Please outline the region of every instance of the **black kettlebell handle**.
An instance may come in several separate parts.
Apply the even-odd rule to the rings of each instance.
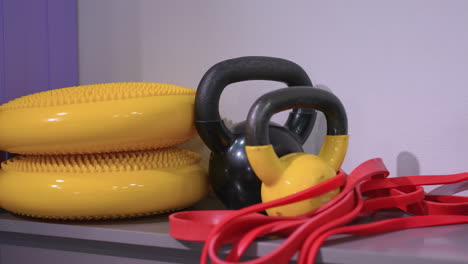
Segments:
[[[266,80],[282,82],[290,86],[313,86],[307,74],[300,66],[293,62],[279,58],[256,56],[248,56],[223,61],[212,66],[205,74],[201,80],[197,89],[195,104],[195,125],[200,136],[207,146],[214,152],[220,152],[225,150],[231,143],[234,139],[231,133],[222,120],[219,113],[219,100],[224,89],[230,84],[243,81],[254,80]],[[290,114],[285,125],[289,130],[298,135],[300,143],[303,144],[307,139],[313,127],[317,113],[308,109],[294,109]]]
[[[323,90],[311,87],[299,86],[279,89],[268,93],[260,97],[252,106],[247,116],[246,137],[246,145],[251,146],[261,146],[270,145],[268,124],[273,114],[285,110],[293,108],[305,108],[314,109],[323,112],[326,118],[327,126],[327,135],[348,135],[347,115],[344,107],[340,100],[333,93]]]

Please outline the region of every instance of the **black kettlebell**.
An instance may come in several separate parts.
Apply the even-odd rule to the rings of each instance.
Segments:
[[[216,195],[228,209],[238,209],[261,202],[261,196],[260,191],[261,183],[250,166],[245,151],[245,140],[244,131],[246,125],[245,121],[237,124],[230,130],[226,127],[219,114],[219,100],[222,92],[226,86],[233,83],[250,80],[266,80],[282,82],[290,86],[313,86],[307,74],[299,65],[287,60],[269,57],[249,56],[226,60],[216,64],[206,72],[198,86],[195,101],[195,126],[201,138],[211,151],[209,166],[209,180]],[[293,152],[303,152],[302,145],[307,139],[313,127],[317,113],[310,109],[295,109],[290,113],[284,127],[270,122],[269,129],[269,137],[275,151],[279,157]]]

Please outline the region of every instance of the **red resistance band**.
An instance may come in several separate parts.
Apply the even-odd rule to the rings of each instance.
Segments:
[[[461,182],[467,188],[468,173],[448,175],[414,176],[388,178],[389,174],[381,159],[372,159],[361,164],[347,176],[342,170],[333,178],[303,191],[280,199],[247,207],[239,210],[201,211],[189,211],[170,214],[170,235],[176,239],[205,242],[200,262],[220,264],[235,263],[261,264],[274,263],[288,263],[294,255],[298,252],[298,264],[313,263],[322,244],[329,237],[336,234],[367,235],[412,228],[468,223],[468,197],[448,195],[432,195],[424,193],[423,185],[447,185]],[[305,200],[328,192],[341,187],[341,192],[332,200],[318,209],[301,216],[291,217],[268,216],[257,213],[266,209]],[[272,235],[284,238],[280,246],[267,254],[252,260],[239,262],[240,258],[252,243],[258,238]],[[399,209],[412,215],[408,217],[396,218],[362,224],[346,225],[357,218],[390,209]],[[230,250],[223,260],[218,255],[218,250],[227,244],[231,244]],[[457,188],[459,193],[464,188]]]

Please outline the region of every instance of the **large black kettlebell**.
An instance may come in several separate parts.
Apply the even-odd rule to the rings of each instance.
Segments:
[[[219,100],[222,92],[226,86],[233,83],[250,80],[266,80],[282,82],[290,86],[313,86],[307,74],[299,65],[287,60],[269,57],[249,56],[226,60],[212,66],[204,75],[198,86],[195,101],[195,126],[201,138],[211,151],[209,166],[209,177],[211,185],[216,195],[228,209],[238,209],[261,202],[261,196],[260,191],[261,183],[250,166],[245,151],[245,121],[237,124],[230,130],[226,127],[219,114]],[[310,109],[295,109],[289,115],[285,127],[271,122],[269,126],[269,137],[276,153],[279,157],[294,152],[303,152],[302,145],[308,137],[313,127],[317,113]]]

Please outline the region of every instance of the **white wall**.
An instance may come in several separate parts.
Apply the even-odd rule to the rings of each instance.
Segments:
[[[382,157],[393,175],[454,173],[468,170],[468,1],[409,1],[405,0],[389,1],[257,1],[207,1],[105,0],[79,0],[80,80],[82,84],[121,81],[149,81],[170,83],[195,88],[208,67],[224,59],[247,55],[265,55],[285,58],[300,64],[310,75],[314,83],[327,86],[344,102],[349,117],[350,147],[344,166],[347,171],[369,158]],[[278,83],[260,82],[249,82],[230,86],[221,98],[221,114],[235,121],[243,120],[251,104],[261,93],[284,86]],[[313,142],[307,142],[306,151],[316,152]],[[275,117],[276,122],[284,120],[284,115]],[[314,141],[324,128],[315,133]]]

